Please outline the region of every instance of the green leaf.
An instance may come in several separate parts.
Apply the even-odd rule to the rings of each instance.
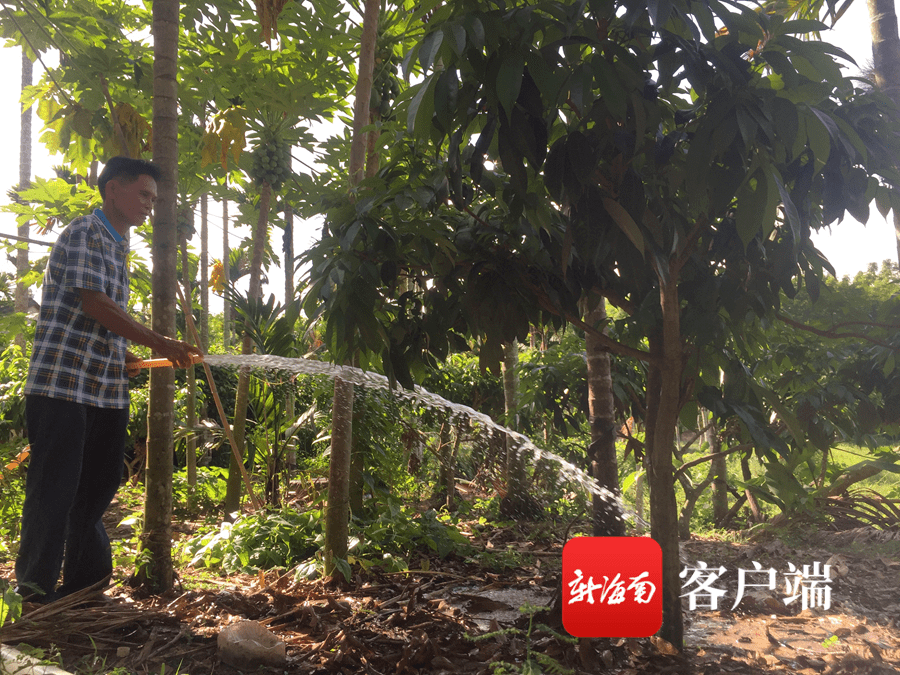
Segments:
[[[407,115],[407,125],[416,138],[424,139],[430,135],[432,118],[434,111],[434,90],[440,73],[432,73],[420,84],[410,103]]]
[[[679,412],[679,419],[684,426],[688,428],[694,428],[697,422],[699,409],[699,405],[695,398],[685,404]]]
[[[887,186],[879,185],[876,190],[875,197],[876,206],[882,218],[886,219],[892,207],[891,204],[891,190]]]
[[[499,104],[506,113],[508,120],[512,114],[513,107],[521,89],[524,67],[524,58],[520,52],[502,59],[499,69],[495,89]]]
[[[715,39],[716,31],[716,23],[712,13],[707,5],[702,3],[694,3],[692,8],[693,14],[704,36],[708,42],[713,43]]]
[[[625,208],[613,199],[605,196],[603,200],[604,207],[622,231],[634,245],[643,256],[645,250],[645,245],[643,235],[639,227]]]
[[[433,31],[427,35],[422,40],[419,52],[419,60],[421,68],[427,72],[432,66],[435,58],[441,46],[443,39],[443,32],[439,31]]]
[[[765,189],[766,198],[762,222],[762,234],[764,239],[769,237],[776,225],[777,217],[777,209],[780,201],[778,191],[771,173],[765,172],[764,176],[765,184],[757,189]]]
[[[467,34],[473,48],[479,52],[485,47],[485,32],[482,22],[475,16],[467,15],[464,21]]]
[[[772,176],[778,189],[786,216],[787,221],[791,228],[794,237],[795,247],[799,244],[802,225],[799,214],[795,205],[780,176],[776,174]]]
[[[759,232],[761,223],[760,218],[765,212],[767,198],[765,181],[756,181],[756,190],[752,186],[751,181],[747,180],[741,187],[737,195],[738,203],[736,214],[736,225],[739,237],[746,248]]]
[[[807,34],[820,32],[830,29],[827,25],[817,20],[805,19],[797,19],[784,22],[775,28],[774,35],[781,35],[793,33]]]
[[[452,126],[453,120],[457,105],[459,83],[456,69],[452,68],[443,71],[439,74],[434,93],[434,107],[435,117],[443,132],[448,133]]]
[[[672,4],[671,0],[648,0],[647,6],[653,26],[659,29],[663,27],[668,21],[672,11]]]
[[[466,43],[466,29],[460,24],[455,22],[443,28],[445,37],[450,40],[450,46],[456,56],[460,56],[465,51]]]
[[[624,495],[640,475],[644,473],[644,469],[639,469],[626,476],[623,480],[621,486],[621,491]]]
[[[600,90],[602,102],[616,120],[623,121],[627,118],[628,108],[628,99],[625,89],[614,68],[603,58],[596,58],[591,63],[596,84]]]
[[[806,117],[807,123],[807,135],[810,147],[814,154],[817,162],[823,165],[827,162],[831,149],[831,145],[829,133],[827,128],[820,117],[811,109],[814,114]]]

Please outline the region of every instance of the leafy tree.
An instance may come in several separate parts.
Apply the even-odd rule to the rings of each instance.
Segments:
[[[742,326],[774,314],[783,292],[794,294],[799,283],[815,286],[828,264],[810,243],[810,231],[850,213],[863,219],[873,198],[890,203],[895,138],[888,132],[893,110],[881,95],[862,90],[841,76],[836,47],[795,37],[822,28],[816,21],[793,21],[727,3],[597,2],[506,6],[490,2],[455,3],[435,10],[423,39],[406,58],[407,71],[421,66],[425,77],[405,95],[408,133],[371,186],[378,189],[363,209],[333,222],[329,261],[316,258],[311,296],[326,307],[328,341],[336,353],[380,352],[386,370],[408,386],[417,365],[446,353],[449,335],[478,336],[484,365],[497,364],[502,343],[526,337],[528,326],[567,321],[593,333],[606,349],[647,364],[646,444],[650,467],[652,534],[664,551],[664,638],[679,646],[682,641],[677,523],[673,472],[674,432],[679,416],[696,420],[695,393],[719,388],[719,370],[732,355],[723,351],[728,339],[742,340]],[[599,294],[623,312],[614,340],[579,318],[579,301]],[[392,290],[400,274],[411,274],[425,291],[417,303],[395,301]],[[442,161],[415,175],[409,149],[414,139]],[[333,273],[342,277],[337,289],[322,284]]]

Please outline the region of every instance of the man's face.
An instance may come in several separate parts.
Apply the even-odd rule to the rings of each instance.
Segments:
[[[126,179],[111,179],[106,187],[106,204],[119,211],[129,226],[136,226],[142,224],[151,213],[157,197],[157,185],[155,180],[148,175],[141,175],[135,180],[130,182]]]

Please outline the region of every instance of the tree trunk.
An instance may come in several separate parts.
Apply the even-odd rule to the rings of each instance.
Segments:
[[[336,560],[345,560],[347,556],[349,529],[349,475],[354,391],[352,384],[336,377],[334,381],[334,393],[332,415],[331,459],[329,469],[328,497],[325,515],[324,575],[334,577]]]
[[[349,513],[349,489],[352,436],[353,385],[335,378],[332,415],[333,419],[332,448],[330,463],[329,502],[327,508],[324,557],[326,575],[333,576],[334,570],[333,559],[346,557]],[[359,185],[363,177],[367,144],[367,135],[363,130],[369,120],[369,105],[373,80],[375,51],[380,5],[379,0],[366,0],[365,5],[355,97],[353,128],[349,168],[351,186]],[[349,428],[338,433],[338,423],[346,423]],[[335,480],[345,481],[340,485],[335,484]]]
[[[178,166],[177,50],[179,26],[179,2],[171,0],[156,0],[152,5],[154,56],[153,112],[153,157],[162,172],[155,209],[152,249],[152,330],[169,337],[175,337],[176,279],[176,213]],[[145,478],[146,492],[143,533],[141,539],[142,550],[150,552],[146,564],[138,572],[138,579],[150,590],[160,592],[170,589],[174,582],[171,547],[174,398],[174,368],[157,368],[151,370],[148,421],[147,464]]]
[[[762,523],[764,520],[764,515],[754,495],[749,489],[745,489],[744,493],[751,512],[754,523]],[[750,450],[745,453],[741,453],[740,464],[741,462],[742,477],[745,482],[749,482],[753,477],[749,464],[749,459],[753,450]]]
[[[660,545],[663,557],[662,599],[663,619],[659,635],[680,650],[683,646],[683,621],[680,596],[680,571],[677,504],[674,483],[673,457],[675,452],[674,436],[679,414],[682,368],[682,342],[680,328],[680,304],[677,285],[661,281],[660,298],[662,313],[662,331],[650,338],[650,350],[655,358],[648,375],[648,414],[652,419],[652,425],[648,423],[647,451],[649,460],[649,471],[651,535]],[[655,410],[649,410],[652,402]]]
[[[516,371],[516,367],[518,363],[518,343],[514,341],[503,346],[502,376],[504,397],[505,426],[512,431],[518,431],[518,377]],[[507,436],[505,440],[505,471],[507,483],[507,497],[524,494],[527,489],[527,483],[526,468],[523,453],[516,451],[511,439]]]
[[[362,436],[362,424],[365,412],[364,391],[354,397],[354,405],[351,424],[352,428],[349,486],[349,507],[350,513],[361,514],[364,500],[364,484],[363,475],[366,443]]]
[[[208,195],[204,192],[200,198],[200,242],[201,246],[199,264],[200,302],[201,306],[200,325],[200,338],[201,342],[200,349],[206,353],[209,348],[209,273],[208,266],[209,262],[208,241]]]
[[[646,472],[642,471],[637,477],[635,481],[635,510],[638,520],[635,526],[638,533],[645,533],[645,526],[642,521],[646,520],[644,516],[645,494]]]
[[[285,204],[285,229],[283,241],[284,255],[285,285],[285,304],[292,301],[295,293],[294,282],[294,256],[293,235],[294,231],[293,222],[293,212],[290,205]],[[285,468],[289,477],[297,470],[296,447],[295,438],[286,439]],[[295,416],[295,399],[293,391],[287,393],[286,410],[287,417],[293,423]]]
[[[706,428],[705,433],[709,451],[717,455],[712,461],[711,470],[712,478],[711,495],[713,510],[713,519],[716,526],[721,526],[729,512],[728,499],[728,479],[726,455],[721,452],[721,442],[716,425],[712,422],[712,414],[705,410],[701,409],[701,428]]]
[[[443,496],[443,504],[450,512],[457,507],[455,475],[455,461],[461,441],[462,432],[459,427],[454,428],[451,416],[447,414],[447,419],[442,423],[439,434],[440,442],[438,454],[440,464],[438,478],[439,496]]]
[[[507,487],[507,495],[501,500],[500,513],[505,517],[531,519],[540,517],[542,510],[539,504],[528,492],[528,483],[527,464],[524,449],[516,447],[508,434],[504,437],[505,457],[505,468]],[[518,344],[516,340],[503,346],[504,359],[502,364],[505,416],[505,426],[513,431],[518,431],[518,376],[516,370],[519,359]]]
[[[875,82],[878,88],[893,100],[896,104],[900,104],[900,34],[898,34],[898,21],[893,0],[866,0],[869,10],[873,52],[873,62],[875,73]],[[898,261],[900,261],[900,217],[895,210],[893,218],[898,252]]]
[[[18,189],[23,190],[29,188],[31,184],[32,144],[32,110],[29,108],[21,111],[20,136],[19,174]],[[27,286],[20,281],[30,269],[29,260],[28,242],[20,242],[17,246],[15,265],[17,281],[15,289],[14,308],[16,312],[26,312],[28,308],[29,290]],[[24,93],[25,88],[32,85],[33,79],[33,64],[23,47],[21,57],[21,92]],[[28,238],[30,231],[30,224],[18,225],[17,235],[22,238]],[[26,346],[24,334],[18,333],[15,338],[15,343],[24,351]]]
[[[268,218],[272,192],[271,185],[265,181],[260,188],[260,211],[254,234],[248,293],[248,298],[255,302],[261,296],[261,284],[262,262],[268,231]],[[236,393],[233,433],[239,456],[243,457],[245,449],[246,421],[249,393],[250,371],[243,367],[240,371]],[[243,478],[234,453],[231,454],[225,501],[225,514],[226,518],[239,511]],[[248,355],[253,353],[253,346],[249,331],[245,328],[242,344],[242,354]]]
[[[612,384],[610,355],[603,347],[596,335],[589,332],[585,334],[589,417],[591,429],[591,443],[588,449],[591,476],[603,487],[619,497],[615,412]],[[625,526],[620,507],[603,496],[594,494],[592,498],[593,536],[625,536]],[[601,327],[606,320],[605,300],[601,298],[597,306],[586,314],[585,321],[592,326]]]
[[[222,200],[223,234],[223,278],[226,288],[230,281],[230,250],[228,236],[229,238],[229,223],[228,202],[227,197]],[[231,309],[229,303],[225,301],[223,311],[223,346],[227,353],[231,340],[230,326],[231,322]]]
[[[197,395],[197,386],[195,369],[193,366],[187,369],[187,383],[188,395],[186,403],[186,425],[190,432],[185,439],[185,456],[187,479],[189,489],[188,502],[191,507],[194,500],[194,491],[197,481],[197,440],[193,431],[197,426],[197,413],[196,409]],[[181,234],[182,280],[185,300],[188,304],[187,311],[192,311],[192,295],[187,236],[185,231]],[[193,217],[191,213],[186,217]],[[187,317],[184,324],[187,325]]]

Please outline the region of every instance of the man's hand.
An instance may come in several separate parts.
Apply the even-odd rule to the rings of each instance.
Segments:
[[[195,354],[202,357],[202,351],[184,342],[166,337],[140,324],[119,307],[103,292],[80,289],[80,295],[84,312],[112,332],[130,341],[150,348],[169,360],[177,367],[186,368],[192,365],[191,355]]]
[[[193,365],[193,360],[192,355],[196,355],[202,358],[203,354],[198,348],[185,342],[173,339],[166,339],[165,343],[157,348],[160,355],[172,362],[176,367],[187,368]]]
[[[129,377],[135,377],[141,372],[140,364],[142,359],[129,351],[126,353],[125,360],[126,370]]]

